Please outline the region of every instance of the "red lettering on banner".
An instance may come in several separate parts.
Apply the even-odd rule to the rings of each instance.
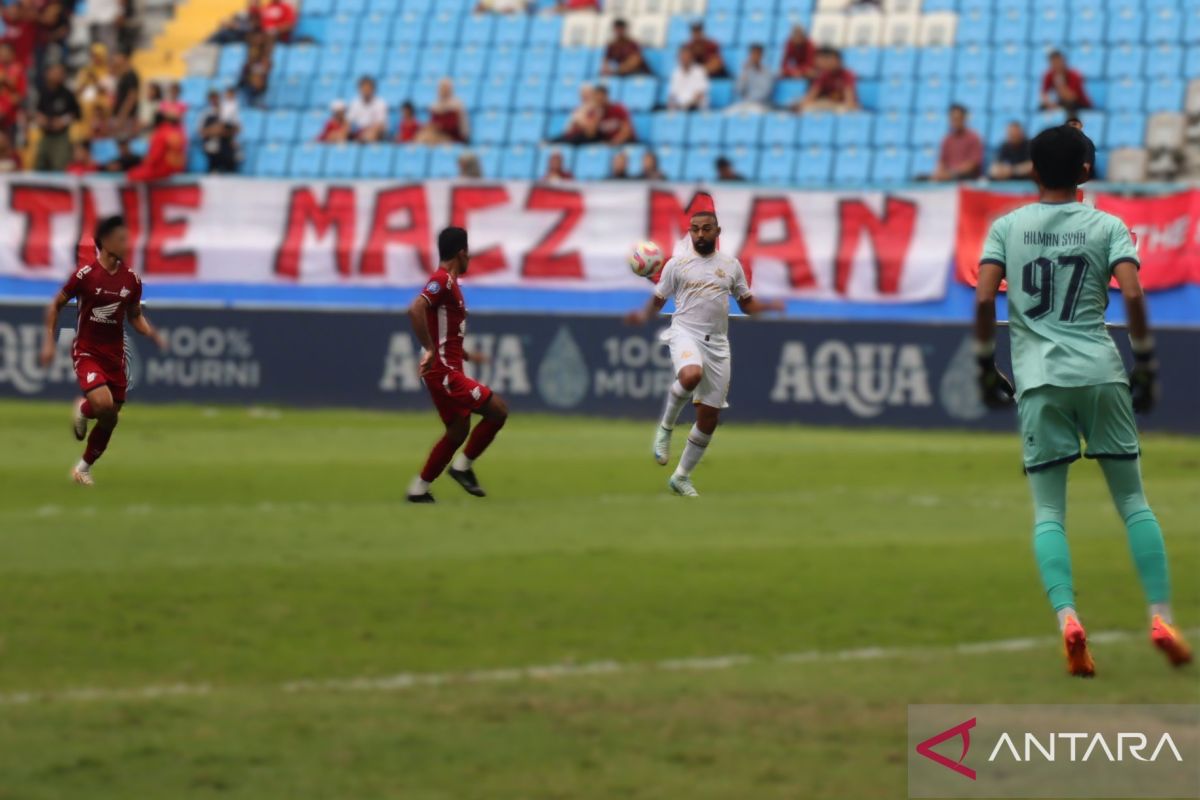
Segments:
[[[507,204],[510,199],[507,189],[501,185],[486,185],[482,186],[456,186],[451,191],[451,225],[469,230],[469,217],[471,212]],[[474,275],[503,271],[508,268],[503,249],[497,245],[477,252],[472,249],[470,271]]]
[[[834,266],[835,288],[838,295],[845,295],[849,287],[855,256],[864,234],[869,238],[874,254],[877,290],[883,295],[898,294],[919,211],[915,203],[888,196],[881,219],[861,200],[844,200],[838,204],[838,233]]]
[[[1192,234],[1195,212],[1196,192],[1183,192],[1152,197],[1125,197],[1099,193],[1096,198],[1096,208],[1118,216],[1136,238],[1136,247],[1141,266],[1138,274],[1144,288],[1151,291],[1178,286],[1190,281],[1200,259],[1200,249]]]
[[[956,241],[956,277],[961,282],[974,287],[978,283],[979,260],[986,237],[992,223],[1000,217],[1020,207],[1037,201],[1037,195],[998,193],[975,189],[959,188],[959,214]]]
[[[324,239],[332,227],[336,236],[335,259],[339,275],[351,276],[355,233],[356,205],[354,189],[344,187],[328,187],[324,204],[317,200],[311,188],[304,186],[293,189],[290,196],[283,240],[274,258],[274,271],[277,276],[295,279],[300,278],[300,262],[306,232],[311,228],[319,239]]]
[[[414,185],[381,191],[377,196],[370,234],[360,262],[359,271],[362,275],[381,276],[386,275],[386,252],[389,245],[402,245],[414,249],[422,269],[430,272],[431,264],[429,219],[426,195],[423,186]],[[402,211],[407,212],[408,224],[395,228],[391,223],[392,216]]]
[[[67,188],[23,184],[10,186],[10,210],[25,215],[25,224],[20,253],[21,260],[26,268],[49,268],[52,262],[52,247],[53,219],[55,215],[71,213],[74,209],[73,193]]]
[[[747,224],[747,231],[739,256],[748,280],[752,282],[752,278],[755,260],[761,258],[780,261],[786,265],[790,284],[794,288],[811,288],[817,284],[810,263],[801,229],[793,211],[791,202],[785,197],[762,197],[754,199]],[[781,221],[784,231],[782,238],[771,241],[763,241],[762,230],[765,223]]]
[[[146,188],[149,213],[149,226],[145,252],[144,274],[152,275],[195,276],[197,259],[194,250],[183,250],[169,254],[165,251],[169,244],[186,238],[188,230],[188,218],[172,213],[178,210],[195,210],[200,208],[203,195],[200,185],[149,184]]]
[[[647,227],[649,241],[655,242],[668,254],[673,250],[674,244],[690,231],[690,210],[713,210],[714,206],[711,196],[704,192],[697,192],[686,205],[682,204],[673,192],[655,189],[651,190],[648,204],[649,216]]]
[[[529,278],[584,278],[582,257],[579,251],[557,252],[570,236],[584,215],[584,199],[579,191],[539,186],[533,186],[526,202],[526,210],[547,211],[561,211],[562,215],[556,225],[526,254],[522,268],[523,276]]]

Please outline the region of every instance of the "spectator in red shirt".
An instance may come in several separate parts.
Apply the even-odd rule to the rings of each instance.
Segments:
[[[26,70],[17,60],[11,43],[0,39],[0,132],[13,136],[20,117],[27,91]]]
[[[635,134],[629,112],[624,106],[618,103],[610,102],[607,87],[600,85],[595,88],[594,93],[596,105],[599,111],[599,121],[597,127],[597,133],[600,140],[613,145],[622,145],[635,140]]]
[[[187,163],[187,137],[178,120],[171,112],[160,112],[150,139],[148,152],[142,163],[129,170],[127,177],[130,182],[147,182],[165,179],[184,171]]]
[[[1071,112],[1092,107],[1091,101],[1086,91],[1083,76],[1077,71],[1069,67],[1063,54],[1059,51],[1054,51],[1049,54],[1049,66],[1042,80],[1041,109],[1054,109],[1061,108]]]
[[[805,30],[801,25],[797,25],[792,28],[791,34],[787,42],[781,70],[781,77],[788,78],[812,79],[817,73],[816,63],[817,49]]]
[[[950,109],[949,115],[950,129],[942,141],[938,163],[932,176],[933,181],[951,181],[970,180],[980,177],[983,171],[984,147],[982,140],[977,133],[966,126],[968,110],[960,104],[953,104]]]
[[[73,152],[72,159],[66,168],[66,172],[72,175],[81,176],[93,173],[97,171],[98,167],[92,158],[88,142],[77,142],[73,148]]]
[[[728,73],[718,43],[704,35],[704,22],[698,19],[692,23],[691,28],[692,36],[685,45],[691,49],[695,61],[705,67],[710,77],[727,77]]]
[[[415,140],[422,126],[416,117],[415,107],[411,101],[405,101],[401,106],[401,116],[397,134],[397,141],[403,143],[409,143]]]
[[[613,24],[613,36],[606,48],[601,74],[622,76],[651,73],[640,46],[635,40],[628,35],[628,25],[624,19],[616,19]]]
[[[291,5],[281,0],[269,0],[263,5],[252,7],[251,12],[257,19],[257,24],[263,32],[279,41],[289,42],[297,22],[297,13]]]
[[[601,112],[597,104],[595,90],[590,84],[583,84],[580,89],[580,103],[569,117],[566,130],[555,141],[572,144],[585,144],[599,141],[598,127],[601,116]]]
[[[599,0],[558,0],[554,10],[557,13],[563,13],[579,11],[593,11],[598,12],[601,10]]]
[[[551,183],[574,180],[573,174],[565,168],[563,157],[561,153],[557,151],[551,151],[548,161],[546,174],[542,178],[543,182]]]
[[[0,18],[6,25],[5,39],[12,45],[16,61],[26,68],[32,65],[34,55],[38,39],[39,27],[37,6],[35,0],[19,0],[10,4],[0,6]]]
[[[331,115],[318,137],[318,142],[329,143],[344,143],[350,140],[351,132],[351,127],[347,117],[347,107],[345,102],[341,100],[336,100],[331,103],[330,109]]]
[[[430,120],[421,130],[415,139],[419,142],[428,144],[451,143],[466,143],[469,139],[469,122],[465,105],[455,94],[453,82],[450,78],[444,78],[439,81],[437,98],[430,108]]]
[[[843,112],[857,109],[859,105],[856,90],[856,82],[854,74],[843,66],[840,52],[832,48],[822,48],[817,55],[817,72],[810,85],[808,91],[798,104],[798,109],[802,111],[825,110]]]

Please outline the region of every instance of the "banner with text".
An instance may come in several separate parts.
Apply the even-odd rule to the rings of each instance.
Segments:
[[[64,279],[79,258],[92,258],[91,232],[97,217],[121,211],[130,224],[134,249],[129,261],[151,284],[162,281],[391,285],[420,285],[436,260],[436,235],[446,225],[460,225],[471,231],[471,283],[497,285],[551,285],[564,288],[608,289],[644,286],[626,265],[627,252],[637,240],[654,240],[669,250],[685,233],[694,187],[617,183],[549,186],[522,182],[312,183],[223,178],[131,187],[100,179],[76,181],[38,176],[0,182],[0,252],[0,275]],[[929,301],[944,297],[954,240],[957,191],[948,187],[890,194],[879,192],[806,192],[722,187],[713,191],[722,229],[721,248],[739,257],[760,294],[860,301]]]
[[[133,335],[130,402],[235,403],[424,410],[434,413],[418,374],[420,351],[404,314],[163,308],[151,312],[169,342],[165,353]],[[731,323],[733,378],[726,420],[811,424],[1016,429],[1013,412],[988,413],[979,400],[968,326],[805,322],[735,318]],[[657,334],[670,323],[666,318],[645,327],[628,327],[615,318],[554,315],[478,315],[470,317],[467,347],[489,355],[489,364],[473,367],[474,375],[500,393],[515,411],[656,419],[673,378],[669,353]],[[72,316],[69,309],[61,316],[57,358],[47,370],[37,364],[43,329],[40,307],[0,304],[0,397],[62,399],[78,396],[70,355]],[[1200,373],[1194,367],[1200,331],[1157,330],[1163,398],[1158,409],[1138,421],[1145,428],[1200,432],[1194,399],[1200,395]],[[1007,337],[1001,337],[1000,362],[1007,361]],[[1127,349],[1127,336],[1118,336],[1118,346]]]

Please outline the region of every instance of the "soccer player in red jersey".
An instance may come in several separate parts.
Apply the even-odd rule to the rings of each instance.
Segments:
[[[125,401],[127,384],[124,324],[127,318],[135,330],[153,340],[161,350],[165,345],[162,338],[141,311],[142,283],[123,261],[128,247],[128,230],[121,216],[112,216],[101,221],[95,230],[96,260],[73,274],[46,309],[45,320],[46,337],[41,355],[41,363],[48,367],[55,357],[57,319],[60,312],[73,298],[78,300],[77,332],[72,347],[72,356],[78,382],[84,396],[75,406],[73,425],[76,440],[87,438],[87,445],[81,461],[71,470],[71,477],[77,484],[93,486],[91,467],[106,449]],[[96,423],[89,437],[87,433],[89,419]]]
[[[471,495],[482,498],[486,494],[479,484],[473,470],[473,462],[480,457],[506,422],[508,412],[505,402],[487,387],[463,374],[464,360],[483,362],[483,356],[465,352],[463,343],[467,312],[459,280],[469,270],[468,233],[462,228],[448,227],[440,233],[438,241],[440,265],[411,306],[409,313],[414,333],[424,349],[420,364],[420,374],[445,426],[445,434],[434,446],[421,473],[414,478],[407,491],[407,501],[417,503],[432,503],[435,499],[429,491],[430,485],[454,459],[448,473]],[[471,413],[479,413],[483,419],[470,430]],[[465,442],[466,446],[456,459],[453,455]]]

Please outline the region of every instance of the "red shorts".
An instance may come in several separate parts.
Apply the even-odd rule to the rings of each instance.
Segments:
[[[110,388],[114,402],[123,403],[126,398],[127,381],[125,369],[123,365],[89,356],[83,356],[75,360],[74,365],[78,383],[84,395],[96,388],[106,385]]]
[[[425,384],[443,422],[448,424],[481,409],[490,399],[492,392],[487,386],[472,379],[460,371],[441,370],[427,374],[424,379]]]

